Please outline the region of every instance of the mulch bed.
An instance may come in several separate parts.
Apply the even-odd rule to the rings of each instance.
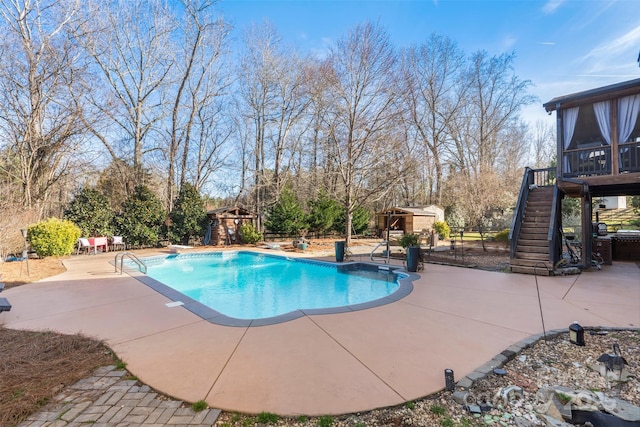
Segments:
[[[45,405],[66,386],[70,385],[89,375],[98,367],[112,364],[114,360],[112,352],[100,342],[78,335],[64,335],[51,332],[36,332],[12,330],[0,327],[0,426],[16,426],[29,415]]]

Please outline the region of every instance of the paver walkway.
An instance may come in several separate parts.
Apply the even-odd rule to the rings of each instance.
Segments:
[[[89,425],[97,427],[152,426],[212,426],[222,411],[215,409],[207,409],[197,412],[190,407],[185,407],[182,401],[172,400],[160,395],[145,385],[139,386],[137,380],[124,379],[126,371],[117,369],[113,366],[98,368],[92,376],[88,377],[65,389],[45,408],[29,417],[25,422],[21,423],[18,427],[56,427]]]

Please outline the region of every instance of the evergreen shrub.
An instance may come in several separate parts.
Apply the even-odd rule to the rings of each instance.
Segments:
[[[74,198],[64,213],[64,218],[71,221],[79,227],[81,231],[81,236],[87,237],[92,236],[112,236],[112,232],[113,212],[106,197],[96,190],[88,188],[83,188]]]
[[[146,186],[137,186],[131,196],[123,203],[121,213],[115,217],[116,229],[119,235],[123,236],[128,245],[136,247],[145,247],[157,245],[161,237],[165,219],[166,213],[159,198]]]
[[[450,228],[448,224],[444,221],[436,221],[433,226],[434,229],[438,235],[441,240],[443,240],[449,238],[450,234]]]
[[[33,250],[35,250],[39,257],[56,256],[64,256],[72,253],[81,234],[80,228],[72,222],[68,220],[61,220],[57,218],[50,218],[29,227],[27,237]]]
[[[199,240],[204,236],[208,220],[203,200],[198,192],[192,184],[185,183],[181,189],[175,202],[174,207],[168,217],[172,220],[168,232],[169,241],[176,243],[178,242],[185,245],[189,244],[191,238]]]
[[[509,239],[509,237],[510,229],[504,229],[495,234],[494,239],[496,242],[507,243],[508,243]]]
[[[267,211],[265,225],[266,229],[272,232],[290,235],[298,235],[301,230],[308,228],[307,216],[302,207],[300,202],[291,189],[285,189],[281,194],[279,199],[274,206]]]
[[[243,243],[250,244],[255,244],[262,240],[262,234],[256,230],[252,223],[248,223],[240,225],[240,232],[241,238]]]

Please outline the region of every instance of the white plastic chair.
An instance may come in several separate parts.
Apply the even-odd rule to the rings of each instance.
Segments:
[[[86,249],[87,254],[89,254],[91,250],[92,246],[87,238],[79,238],[78,241],[77,251],[76,253],[77,255],[82,251]]]
[[[116,247],[120,247],[124,250],[126,250],[126,245],[124,241],[122,236],[112,236],[111,243],[113,250],[116,250]]]

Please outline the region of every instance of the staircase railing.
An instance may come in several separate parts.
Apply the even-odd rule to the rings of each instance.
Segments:
[[[521,229],[525,210],[530,190],[535,187],[540,187],[555,186],[556,180],[556,173],[555,168],[533,169],[526,167],[524,172],[517,203],[515,209],[509,236],[510,244],[510,257],[515,259],[517,248],[517,243]]]
[[[530,187],[533,182],[533,170],[526,166],[523,177],[512,221],[512,224],[509,235],[510,247],[510,258],[515,258],[518,240],[522,225],[523,218]]]
[[[137,265],[139,270],[145,274],[147,273],[147,268],[146,264],[131,252],[122,252],[117,254],[116,255],[114,260],[115,268],[115,272],[118,273],[118,260],[120,260],[120,274],[124,273],[123,272],[123,266],[124,258],[127,257],[131,259]]]

